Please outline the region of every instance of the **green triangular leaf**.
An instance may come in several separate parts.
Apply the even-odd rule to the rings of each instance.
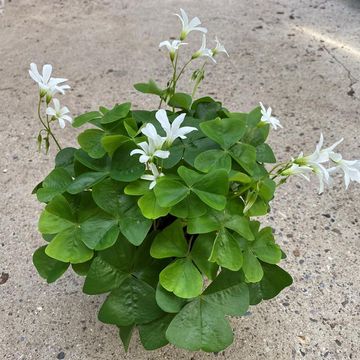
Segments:
[[[154,350],[164,346],[168,344],[168,341],[165,335],[168,327],[174,316],[173,314],[164,314],[163,316],[147,324],[139,325],[139,329],[140,339],[142,344],[146,350]]]
[[[154,240],[151,247],[150,252],[151,256],[158,259],[170,257],[185,257],[188,251],[188,245],[184,236],[182,221],[176,220],[172,224],[168,226],[157,235]]]
[[[59,261],[48,256],[45,252],[46,246],[42,246],[35,251],[33,255],[33,262],[39,274],[42,278],[46,279],[48,283],[52,283],[62,276],[69,267],[69,263]]]
[[[59,167],[54,169],[42,182],[42,187],[39,188],[36,193],[37,197],[40,202],[49,202],[57,195],[64,193],[69,185],[72,181],[70,174],[63,168]]]
[[[223,350],[233,342],[233,334],[228,322],[222,313],[218,311],[218,308],[210,304],[199,298],[186,305],[174,318],[170,324],[166,332],[166,336],[170,343],[178,347],[193,351],[202,350],[208,352],[217,352]]]
[[[118,288],[112,291],[103,304],[98,314],[99,320],[105,323],[114,324],[120,326],[128,326],[134,323],[139,324],[144,324],[156,319],[162,315],[162,310],[157,306],[155,298],[155,290],[149,285],[144,282],[133,277],[129,277],[124,281],[122,282]]]
[[[216,276],[218,268],[217,264],[208,260],[210,256],[214,241],[215,233],[209,233],[207,234],[201,234],[197,237],[193,246],[191,250],[191,258],[202,273],[206,275],[208,279],[213,280]]]
[[[203,281],[202,276],[190,259],[184,258],[182,259],[178,259],[173,262],[164,269],[160,274],[160,284],[167,290],[174,293],[177,296],[181,298],[192,298],[197,296],[201,294],[203,285]]]
[[[241,139],[245,132],[246,127],[246,123],[245,116],[240,116],[239,114],[238,118],[225,118],[223,119],[219,118],[201,123],[200,127],[203,133],[220,145],[224,149],[228,149],[234,144]]]

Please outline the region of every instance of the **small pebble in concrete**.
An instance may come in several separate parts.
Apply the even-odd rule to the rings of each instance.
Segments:
[[[64,359],[65,357],[65,353],[64,352],[60,352],[59,354],[58,352],[57,359]]]
[[[0,285],[4,284],[8,281],[9,275],[10,274],[2,272],[0,276]]]

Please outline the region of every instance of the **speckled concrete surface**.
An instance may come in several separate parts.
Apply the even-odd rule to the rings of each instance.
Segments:
[[[340,181],[336,182],[334,189],[320,197],[316,193],[316,183],[308,184],[295,178],[279,192],[268,221],[275,227],[279,242],[289,255],[283,266],[294,275],[295,284],[276,299],[252,308],[250,316],[232,320],[236,341],[228,350],[218,354],[189,353],[169,346],[154,352],[145,352],[136,337],[132,340],[129,354],[123,352],[115,328],[98,323],[96,313],[102,298],[87,296],[81,293],[82,280],[69,272],[55,284],[48,286],[37,275],[32,265],[31,254],[42,242],[36,228],[41,207],[30,194],[32,188],[52,167],[52,158],[37,153],[35,139],[38,127],[35,117],[36,88],[27,76],[28,63],[53,63],[56,76],[69,77],[73,90],[65,99],[75,115],[100,104],[107,105],[130,99],[138,107],[151,108],[153,99],[137,94],[131,84],[153,77],[161,80],[168,69],[167,60],[157,49],[158,43],[170,36],[176,36],[179,23],[172,15],[181,5],[192,15],[198,15],[213,35],[223,40],[231,56],[212,67],[201,93],[214,95],[233,110],[249,110],[260,100],[273,106],[285,129],[272,134],[271,139],[280,160],[296,155],[302,148],[311,152],[322,130],[330,143],[341,136],[346,137],[341,149],[345,157],[360,156],[360,1],[333,0],[246,0],[167,1],[113,0],[5,0],[5,6],[0,17],[0,180],[1,184],[0,273],[0,328],[0,359],[99,359],[103,360],[122,359],[271,359],[360,359],[359,267],[359,186],[352,186],[346,193]],[[74,129],[68,128],[59,135],[64,145],[75,145]]]

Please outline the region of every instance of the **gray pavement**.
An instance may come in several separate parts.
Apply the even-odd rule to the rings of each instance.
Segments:
[[[275,227],[279,243],[289,256],[283,265],[294,277],[294,284],[277,298],[250,309],[249,316],[232,320],[236,342],[224,352],[217,354],[191,353],[169,346],[153,352],[143,350],[137,336],[132,339],[129,353],[125,354],[119,342],[116,329],[97,322],[97,311],[103,297],[91,297],[81,293],[82,279],[69,272],[57,284],[47,285],[37,274],[31,262],[32,253],[43,242],[37,231],[37,219],[42,207],[29,192],[52,168],[54,150],[47,156],[37,153],[35,137],[39,128],[35,115],[36,87],[26,75],[30,62],[53,64],[56,76],[68,77],[73,89],[63,100],[75,115],[101,105],[109,106],[130,99],[136,108],[152,109],[156,101],[134,91],[132,84],[152,77],[161,82],[170,69],[165,55],[157,50],[158,42],[178,34],[179,22],[172,14],[182,7],[191,15],[198,15],[206,26],[224,42],[230,54],[209,67],[210,71],[199,94],[210,94],[235,111],[248,111],[260,101],[272,106],[285,128],[272,134],[270,141],[282,161],[302,150],[312,151],[321,131],[330,144],[343,135],[345,142],[339,147],[345,158],[360,157],[360,1],[330,0],[218,0],[184,1],[164,0],[112,0],[7,0],[0,16],[0,199],[0,359],[79,359],[83,360],[142,359],[252,359],[360,359],[359,331],[360,327],[359,307],[360,277],[359,254],[360,186],[352,184],[347,193],[339,179],[332,190],[318,197],[316,182],[309,184],[296,177],[279,191],[267,222]],[[70,127],[57,133],[63,145],[76,145],[75,130]],[[196,49],[198,36],[192,37]],[[189,84],[183,81],[183,90]]]

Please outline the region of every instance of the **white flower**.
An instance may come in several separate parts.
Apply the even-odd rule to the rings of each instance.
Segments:
[[[336,164],[336,166],[329,169],[329,173],[333,173],[339,170],[342,170],[344,174],[345,187],[347,190],[350,183],[350,181],[355,181],[359,183],[360,183],[360,161],[358,160],[344,160],[341,155],[341,154],[332,152],[330,155],[331,160]]]
[[[61,128],[65,128],[65,121],[67,121],[72,124],[72,118],[68,115],[66,115],[70,112],[69,110],[66,106],[62,107],[61,108],[60,103],[58,99],[53,99],[54,108],[53,108],[49,106],[46,110],[46,114],[53,117],[59,121],[59,124]]]
[[[201,57],[209,57],[215,64],[216,62],[216,61],[213,56],[213,52],[211,49],[207,48],[206,47],[206,37],[203,33],[202,44],[199,50],[195,52],[192,56],[192,59],[195,59]]]
[[[277,128],[278,127],[283,128],[283,126],[281,125],[279,120],[271,115],[272,111],[271,107],[270,106],[267,110],[262,103],[263,102],[260,102],[261,110],[262,118],[261,116],[261,121],[265,123],[270,124],[275,131]]]
[[[318,177],[319,183],[319,189],[318,193],[320,194],[323,193],[325,185],[329,186],[331,183],[331,179],[329,171],[321,164],[317,164],[315,163],[311,165],[312,170],[313,168],[313,173]]]
[[[198,129],[194,127],[185,126],[181,128],[180,127],[186,115],[185,113],[181,114],[175,118],[171,125],[170,123],[165,110],[161,109],[155,113],[156,118],[159,122],[164,130],[166,134],[166,143],[169,147],[177,138],[186,139],[185,135],[193,131]]]
[[[149,143],[151,142],[156,150],[160,150],[166,140],[166,138],[165,137],[161,137],[157,132],[156,129],[153,124],[149,123],[147,125],[141,129],[141,132],[146,136],[147,136]]]
[[[36,64],[31,62],[29,73],[30,77],[39,85],[40,89],[40,93],[41,97],[47,96],[47,102],[50,102],[51,98],[57,93],[65,94],[65,90],[70,89],[70,86],[65,84],[61,85],[60,84],[68,80],[67,79],[61,78],[55,78],[51,77],[52,67],[49,63],[44,65],[42,71],[42,76],[39,72]]]
[[[321,134],[320,139],[317,145],[315,150],[312,154],[307,156],[303,156],[303,153],[300,153],[297,159],[293,161],[301,167],[307,166],[311,168],[314,174],[316,174],[319,180],[319,194],[323,192],[325,185],[330,185],[331,179],[329,169],[326,169],[323,164],[329,161],[330,155],[338,144],[339,144],[344,140],[341,139],[329,147],[322,150],[324,139],[323,134]]]
[[[304,162],[306,163],[313,164],[319,164],[327,162],[330,158],[330,154],[332,153],[336,146],[340,144],[343,140],[343,138],[336,142],[332,145],[326,149],[322,149],[323,144],[324,140],[323,134],[321,133],[319,142],[316,146],[316,148],[314,152],[310,155],[303,157],[302,158],[302,154],[299,155],[299,159]]]
[[[311,167],[307,166],[301,166],[295,163],[293,163],[289,168],[282,171],[281,174],[282,175],[284,176],[299,175],[306,179],[308,181],[310,181],[309,177],[305,175],[310,173],[314,170]]]
[[[178,16],[181,21],[182,25],[182,30],[180,36],[180,41],[184,40],[191,31],[199,31],[205,33],[207,33],[207,29],[203,27],[199,27],[200,24],[201,26],[201,22],[198,17],[194,17],[190,22],[186,13],[183,9],[180,9],[181,15],[177,14],[174,15]]]
[[[130,155],[140,154],[139,162],[143,163],[147,163],[152,161],[154,157],[165,159],[169,157],[170,153],[169,151],[165,151],[161,149],[166,139],[157,134],[155,127],[151,124],[147,124],[142,130],[142,133],[147,136],[149,142],[142,142],[137,145],[142,149],[135,149],[130,152]]]
[[[220,43],[217,37],[215,37],[216,47],[212,49],[212,55],[214,56],[221,52],[225,53],[229,58],[229,55],[227,51],[224,46]]]
[[[171,60],[174,60],[175,54],[181,45],[187,45],[187,43],[184,43],[179,40],[173,40],[172,42],[168,41],[164,41],[159,44],[159,48],[166,46],[166,47],[168,50],[169,51]]]
[[[151,181],[149,188],[150,190],[154,188],[156,184],[156,180],[160,177],[164,176],[164,174],[159,172],[155,164],[151,163],[148,165],[150,172],[151,170],[152,174],[146,174],[141,176],[141,179],[148,180],[146,181]]]

